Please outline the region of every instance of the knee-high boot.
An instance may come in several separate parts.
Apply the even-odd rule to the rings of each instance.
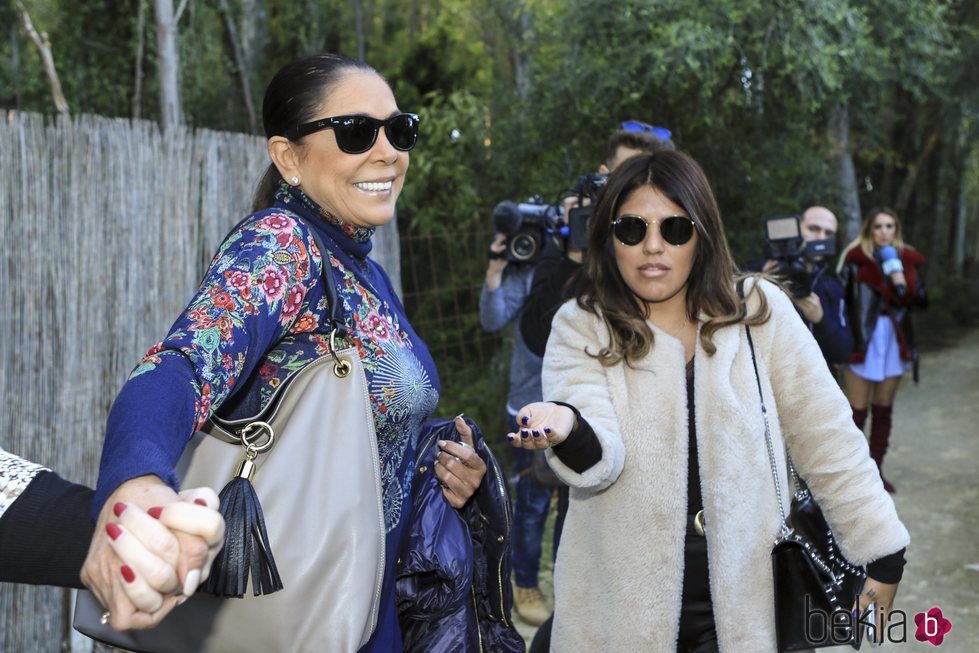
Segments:
[[[871,405],[872,416],[869,445],[871,456],[881,472],[881,479],[887,492],[892,493],[896,491],[895,487],[884,478],[882,471],[882,462],[887,451],[892,423],[892,406]]]
[[[851,406],[853,419],[857,427],[862,431],[864,430],[868,412],[866,408],[862,409],[858,409]]]

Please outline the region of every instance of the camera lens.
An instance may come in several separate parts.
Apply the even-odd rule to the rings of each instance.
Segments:
[[[523,262],[529,260],[534,256],[537,250],[537,244],[535,240],[531,235],[524,233],[520,233],[513,237],[510,243],[510,250],[513,260]]]

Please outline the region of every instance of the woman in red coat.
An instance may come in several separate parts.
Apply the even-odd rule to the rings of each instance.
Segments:
[[[909,367],[914,366],[914,377],[917,382],[917,354],[910,314],[913,307],[924,308],[927,304],[925,289],[919,270],[925,259],[919,252],[903,242],[900,220],[892,209],[876,208],[871,210],[861,226],[859,235],[842,253],[838,273],[844,287],[849,323],[854,336],[854,351],[845,372],[846,390],[857,426],[862,429],[868,415],[868,403],[872,415],[870,441],[870,453],[880,469],[887,448],[891,430],[892,407],[902,376]],[[882,476],[885,488],[891,493],[896,489]]]

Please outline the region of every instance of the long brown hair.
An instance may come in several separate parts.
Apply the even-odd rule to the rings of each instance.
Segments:
[[[662,151],[635,156],[622,163],[609,177],[590,221],[588,251],[580,276],[579,307],[602,317],[609,331],[611,343],[595,355],[604,366],[611,366],[624,359],[628,364],[645,356],[653,346],[653,332],[647,323],[650,313],[648,305],[637,298],[624,281],[617,267],[612,238],[612,225],[622,204],[641,186],[652,186],[684,210],[696,225],[698,240],[691,272],[687,282],[686,309],[688,319],[694,320],[702,314],[706,316],[700,330],[701,345],[710,356],[717,351],[712,337],[718,329],[744,321],[752,326],[767,321],[770,313],[764,296],[753,283],[750,293],[758,292],[760,303],[758,311],[748,317],[744,302],[736,290],[737,270],[726,239],[718,207],[706,176],[697,162],[688,154],[677,151]]]

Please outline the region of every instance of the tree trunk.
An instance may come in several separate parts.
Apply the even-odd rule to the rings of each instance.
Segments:
[[[134,90],[132,100],[132,117],[138,120],[141,116],[143,72],[143,63],[145,47],[146,0],[137,0],[138,8],[137,42],[136,55],[134,69]]]
[[[529,99],[531,89],[530,66],[530,58],[527,45],[530,41],[532,29],[531,17],[528,9],[519,9],[520,13],[517,20],[516,38],[511,41],[514,47],[512,59],[515,83],[519,97],[525,101]]]
[[[960,185],[957,206],[953,248],[953,266],[956,273],[960,275],[964,274],[964,270],[966,254],[966,233],[967,211],[967,173],[965,167],[960,174]]]
[[[237,28],[227,0],[220,0],[220,10],[224,20],[238,73],[239,80],[247,114],[250,133],[255,133],[257,129],[256,115],[252,97],[249,75],[244,56],[241,42],[238,36]]]
[[[365,38],[363,26],[363,22],[361,0],[352,0],[354,12],[356,41],[357,45],[358,60],[365,61]]]
[[[179,78],[180,74],[179,52],[177,46],[177,23],[187,0],[183,0],[175,15],[173,7],[173,0],[154,0],[157,29],[159,86],[160,86],[160,117],[162,128],[166,130],[183,124],[183,117]]]
[[[264,0],[244,0],[242,4],[243,8],[239,31],[242,50],[242,55],[246,72],[250,81],[255,82],[254,76],[256,53],[265,51],[268,38],[268,26]]]
[[[62,114],[69,114],[69,108],[62,89],[55,65],[47,32],[38,33],[34,27],[26,9],[21,2],[17,2],[17,8],[20,13],[23,26],[25,30],[38,49],[48,78],[53,102],[57,111]]]
[[[933,128],[931,132],[926,136],[924,144],[915,162],[909,166],[907,176],[902,183],[894,207],[900,216],[907,208],[921,169],[932,155],[938,143],[939,137],[939,128]]]
[[[17,37],[17,26],[12,22],[9,26],[9,32],[11,51],[11,75],[13,84],[14,96],[14,108],[19,110],[21,105],[20,84],[19,75],[20,77],[20,64],[19,41]]]
[[[839,179],[841,217],[841,230],[848,242],[857,236],[861,221],[861,213],[857,182],[851,147],[849,139],[850,129],[849,109],[847,101],[841,101],[835,105],[831,111],[828,133],[832,155]]]

